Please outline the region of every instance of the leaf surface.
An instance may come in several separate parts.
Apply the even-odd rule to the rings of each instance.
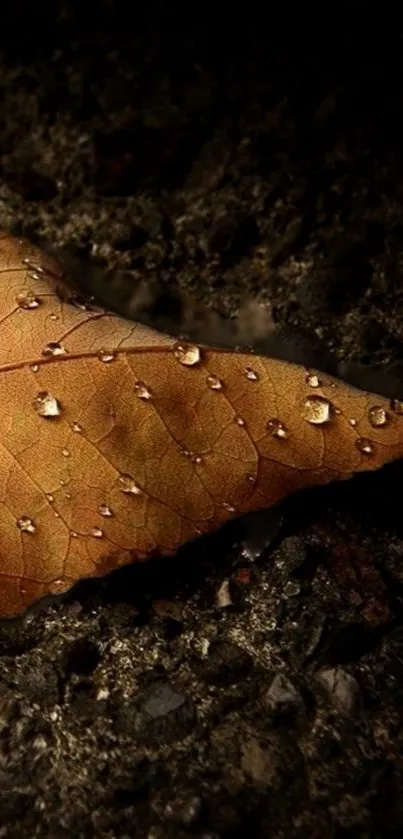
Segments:
[[[3,234],[0,239],[0,270],[3,287],[0,302],[0,614],[14,616],[43,595],[65,591],[80,578],[99,575],[128,562],[174,553],[182,543],[214,530],[234,516],[277,504],[287,495],[301,488],[347,478],[358,471],[375,469],[403,454],[403,405],[352,388],[325,375],[290,363],[245,353],[225,351],[183,343],[83,302],[68,285],[58,264],[29,243]]]

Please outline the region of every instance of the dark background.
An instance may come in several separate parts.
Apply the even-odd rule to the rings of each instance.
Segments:
[[[288,354],[302,362],[312,344],[326,367],[328,355],[346,371],[356,362],[363,384],[378,364],[377,389],[388,391],[391,371],[401,368],[403,341],[403,94],[402,32],[385,7],[374,14],[367,3],[342,3],[317,9],[247,3],[236,10],[223,4],[147,4],[21,3],[2,11],[0,42],[0,226],[24,232],[77,262],[83,278],[91,273],[122,309],[141,281],[171,305],[172,329],[180,330],[181,307],[171,303],[185,296],[235,322],[245,302],[270,303],[276,330],[289,332]],[[0,837],[95,837],[99,839],[226,839],[244,836],[278,839],[399,837],[403,829],[403,611],[402,469],[399,463],[378,474],[293,498],[278,514],[264,518],[264,538],[271,546],[256,559],[241,531],[235,527],[165,563],[126,570],[107,581],[80,586],[68,600],[0,627]]]

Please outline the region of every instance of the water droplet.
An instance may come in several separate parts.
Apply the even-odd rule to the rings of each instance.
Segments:
[[[99,512],[101,516],[106,517],[111,517],[113,516],[113,512],[109,506],[105,504],[101,504],[99,507]]]
[[[200,464],[202,460],[201,456],[194,453],[191,453],[189,454],[191,462],[198,465],[199,464]]]
[[[356,427],[357,425],[357,420],[355,418],[351,418],[348,420],[349,424],[353,427]]]
[[[103,538],[104,534],[103,530],[101,528],[97,527],[93,527],[91,531],[91,535],[96,538]]]
[[[62,451],[62,455],[67,458],[68,457],[70,456],[70,451],[66,449],[63,449]]]
[[[76,308],[82,311],[89,311],[91,308],[88,300],[81,296],[77,295],[73,295],[69,297],[68,302]]]
[[[175,357],[182,365],[187,366],[194,366],[200,363],[201,357],[200,349],[197,345],[182,343],[176,343],[173,348]]]
[[[19,308],[26,310],[37,309],[40,305],[40,300],[36,297],[32,291],[27,291],[18,294],[15,299],[17,304]]]
[[[25,265],[32,270],[38,272],[39,274],[43,274],[45,270],[41,267],[43,266],[38,265],[32,261],[29,257],[25,257],[21,260],[24,265]]]
[[[34,407],[36,411],[41,417],[50,418],[60,416],[61,412],[61,406],[57,399],[49,392],[45,391],[40,391],[34,399]]]
[[[241,427],[245,426],[245,420],[240,416],[236,416],[235,419],[236,424]]]
[[[60,343],[56,342],[51,342],[46,345],[42,351],[42,356],[57,356],[62,355],[67,353],[66,349]]]
[[[297,596],[300,592],[301,588],[299,582],[292,580],[288,580],[284,586],[283,593],[285,598],[293,597]]]
[[[64,590],[66,586],[66,585],[61,578],[56,580],[52,581],[48,584],[48,589],[51,594],[55,594],[56,595]]]
[[[20,531],[29,533],[33,534],[36,530],[36,526],[31,518],[27,516],[23,516],[17,520],[17,526]]]
[[[49,319],[53,321],[57,321],[59,318],[59,316],[57,314],[53,313],[51,313],[49,317]]]
[[[116,356],[114,352],[109,351],[105,350],[101,350],[98,354],[99,359],[104,363],[109,363],[115,360]]]
[[[137,495],[141,494],[141,490],[136,483],[134,479],[130,474],[124,473],[119,476],[118,481],[119,487],[122,492],[128,494],[132,494]]]
[[[381,427],[387,424],[389,416],[383,406],[376,405],[370,408],[369,413],[369,418],[370,424],[374,427]]]
[[[29,366],[31,367],[30,368],[31,372],[36,373],[37,373],[39,369],[39,365],[37,364],[33,364]]]
[[[78,538],[78,533],[74,531],[71,531],[71,537],[74,538]]]
[[[232,513],[235,512],[236,512],[236,508],[232,505],[227,502],[223,502],[223,506],[227,511]]]
[[[313,372],[308,372],[306,376],[306,384],[311,387],[314,388],[318,388],[321,384],[321,383],[317,374]]]
[[[373,446],[370,440],[364,437],[360,437],[355,441],[355,445],[358,450],[362,453],[369,455],[373,453]]]
[[[250,381],[258,381],[259,377],[257,373],[250,367],[246,367],[245,372],[246,378]]]
[[[273,419],[268,420],[266,427],[273,437],[281,439],[286,439],[288,435],[288,432],[285,426],[280,420],[276,418],[271,418]]]
[[[73,432],[77,433],[81,433],[83,430],[82,426],[78,423],[77,422],[73,422],[71,427],[72,427]]]
[[[321,396],[310,396],[305,402],[303,412],[303,418],[308,422],[315,425],[321,425],[329,422],[333,406],[328,400]]]
[[[48,501],[51,503],[54,501],[54,496],[51,494],[47,494],[46,496]]]
[[[397,400],[398,399],[393,399],[390,404],[391,408],[394,412],[395,413],[399,415],[403,415],[403,401]]]
[[[134,386],[134,390],[137,396],[142,400],[147,401],[151,399],[152,397],[151,391],[145,383],[141,381],[137,381]]]
[[[223,386],[221,379],[214,375],[209,375],[206,380],[209,388],[212,390],[217,391],[221,390]]]

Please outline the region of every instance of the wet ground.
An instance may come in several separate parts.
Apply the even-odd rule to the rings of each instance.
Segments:
[[[379,389],[403,357],[403,171],[401,34],[387,21],[370,21],[362,3],[339,4],[332,19],[297,20],[287,10],[268,25],[257,19],[217,20],[217,12],[193,23],[178,10],[172,18],[163,3],[151,3],[148,22],[139,16],[137,34],[111,2],[103,1],[94,16],[79,4],[26,6],[17,2],[4,21],[0,67],[0,225],[50,244],[93,276],[116,305],[127,308],[141,283],[151,290],[148,315],[157,322],[167,311],[174,329],[181,329],[181,298],[192,299],[197,317],[207,307],[233,320],[248,303],[269,305],[278,331],[289,330],[288,355],[301,362],[312,344],[325,365],[328,352],[337,365],[359,361],[363,384],[373,363],[380,365]],[[398,837],[403,829],[403,532],[401,510],[402,467],[398,464],[377,474],[294,498],[263,524],[269,546],[260,554],[252,547],[253,526],[246,544],[238,527],[183,551],[176,559],[121,572],[108,580],[79,586],[68,600],[0,626],[0,837],[103,839],[227,839],[243,836],[277,839]],[[257,307],[249,331],[255,338]]]

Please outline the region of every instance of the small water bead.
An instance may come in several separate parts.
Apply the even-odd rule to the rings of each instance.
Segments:
[[[318,388],[321,384],[321,382],[317,374],[312,372],[308,372],[306,376],[306,380],[305,380],[307,385],[313,388]]]
[[[64,346],[57,342],[51,342],[46,345],[42,351],[42,355],[47,357],[52,356],[58,356],[68,353]]]
[[[403,401],[397,400],[398,399],[394,399],[390,401],[390,406],[394,413],[398,415],[403,415]]]
[[[222,380],[218,377],[214,375],[209,375],[206,380],[209,388],[214,391],[217,391],[222,390],[223,386]]]
[[[370,440],[364,437],[360,437],[355,441],[355,445],[358,450],[364,454],[369,455],[373,453],[373,446]]]
[[[134,390],[136,394],[141,400],[146,401],[151,400],[152,396],[151,392],[147,385],[143,382],[139,381],[134,384]]]
[[[311,424],[318,425],[324,424],[330,421],[333,406],[328,400],[321,396],[312,396],[307,398],[304,405],[303,414],[304,419]]]
[[[77,422],[73,422],[71,427],[72,427],[73,432],[77,433],[81,433],[83,430],[82,426],[78,423]]]
[[[39,273],[39,274],[43,274],[44,273],[44,269],[39,265],[33,262],[29,257],[26,257],[21,260],[23,264],[32,270]]]
[[[196,345],[178,342],[174,346],[174,356],[182,365],[191,367],[200,363],[201,355],[199,347]]]
[[[40,391],[34,399],[34,408],[39,415],[40,416],[46,418],[53,418],[61,415],[61,406],[56,397],[54,397],[49,391]]]
[[[370,423],[374,428],[385,426],[389,420],[389,416],[383,406],[376,405],[370,408],[368,414]]]
[[[26,516],[21,516],[17,521],[17,526],[20,531],[32,534],[35,532],[36,528],[34,522],[30,517]]]
[[[245,370],[245,372],[246,378],[250,381],[258,381],[259,377],[258,375],[253,368],[249,367],[248,366]]]
[[[93,527],[91,531],[91,535],[95,538],[103,538],[104,534],[103,530],[101,528],[97,527]]]
[[[70,451],[66,449],[63,449],[62,451],[62,455],[67,458],[68,457],[70,457]]]
[[[37,364],[32,364],[34,365],[30,365],[30,368],[31,372],[36,373],[37,373],[39,369],[39,365]]]
[[[227,502],[223,502],[223,505],[224,509],[231,513],[236,512],[236,508],[234,506]]]
[[[105,350],[101,350],[98,354],[99,359],[104,363],[109,363],[115,360],[116,356],[117,355],[113,352]]]
[[[106,517],[111,517],[113,516],[113,512],[109,506],[105,504],[101,504],[99,507],[99,512],[101,516]]]
[[[59,316],[57,314],[53,313],[51,313],[49,317],[49,319],[53,321],[57,321],[59,318]]]
[[[123,493],[128,494],[139,495],[142,491],[136,483],[133,477],[130,474],[124,473],[119,476],[118,480],[119,488]]]
[[[273,437],[280,439],[286,439],[288,435],[287,427],[277,418],[273,418],[268,420],[266,427]]]
[[[241,427],[245,426],[245,420],[240,416],[236,416],[235,419],[236,424]]]
[[[348,421],[351,427],[356,427],[358,423],[357,419],[353,418],[350,418]]]
[[[35,309],[39,307],[41,302],[35,295],[32,291],[27,291],[18,294],[15,299],[17,304],[19,308],[26,310],[31,310]]]
[[[46,496],[48,501],[50,502],[48,503],[53,503],[54,499],[54,496],[52,494],[47,494]]]

